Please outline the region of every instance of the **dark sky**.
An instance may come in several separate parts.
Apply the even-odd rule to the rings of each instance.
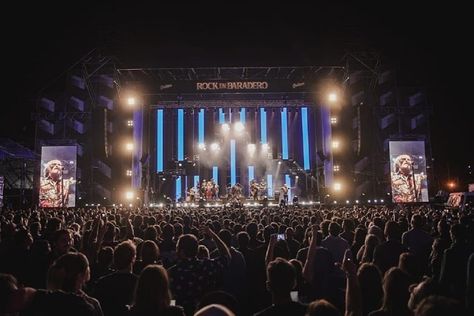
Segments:
[[[84,2],[60,6],[24,5],[10,10],[14,22],[2,22],[2,35],[4,82],[8,82],[0,120],[0,136],[6,136],[28,145],[32,143],[34,124],[30,117],[35,97],[39,91],[52,83],[71,65],[92,49],[100,47],[108,54],[116,56],[126,68],[146,66],[160,67],[213,66],[286,66],[336,64],[345,51],[373,50],[382,53],[384,63],[393,65],[407,81],[426,87],[433,110],[431,123],[435,169],[441,181],[447,179],[449,169],[451,177],[464,177],[467,173],[467,165],[473,162],[472,120],[469,116],[472,100],[466,96],[473,88],[468,86],[470,62],[467,48],[470,44],[468,9],[458,7],[448,8],[432,3],[428,5],[399,2],[389,3],[385,2],[323,5],[314,1],[305,7],[290,3],[261,5],[256,7],[257,3],[225,2],[218,6],[202,8],[181,3],[175,7],[159,4],[141,6],[130,1],[125,4],[91,4]]]

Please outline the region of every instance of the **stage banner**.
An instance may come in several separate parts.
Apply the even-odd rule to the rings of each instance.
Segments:
[[[4,183],[4,177],[2,176],[0,176],[0,208],[3,207],[3,199]]]
[[[178,81],[162,82],[159,86],[159,93],[221,93],[254,92],[300,92],[311,91],[313,86],[311,82],[290,80],[259,80],[212,80],[190,81]]]
[[[394,203],[402,203],[425,202],[429,202],[428,191],[428,187],[426,171],[425,141],[390,141],[389,146],[391,177],[392,199]]]
[[[76,170],[77,150],[76,146],[43,146],[41,156],[41,169],[39,195],[39,206],[47,208],[54,207],[75,207],[76,177]]]

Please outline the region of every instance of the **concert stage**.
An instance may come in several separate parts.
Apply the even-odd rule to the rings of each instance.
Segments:
[[[217,196],[227,196],[232,187],[240,183],[243,198],[250,197],[250,185],[253,180],[264,183],[265,191],[261,196],[265,196],[270,200],[278,200],[283,186],[288,187],[289,202],[296,195],[303,201],[318,200],[322,191],[333,183],[333,167],[331,143],[331,114],[327,103],[321,96],[324,83],[341,81],[344,70],[340,67],[291,67],[263,68],[221,68],[187,69],[119,70],[119,74],[128,87],[142,91],[141,106],[136,108],[133,115],[133,152],[132,187],[137,192],[143,192],[143,200],[150,203],[162,203],[168,198],[174,201],[185,202],[192,188],[198,189],[204,180],[213,180],[218,188]]]

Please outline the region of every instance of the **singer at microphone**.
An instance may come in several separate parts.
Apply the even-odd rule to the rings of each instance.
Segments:
[[[47,162],[44,169],[43,176],[41,179],[39,199],[40,199],[40,207],[67,207],[69,199],[69,188],[75,181],[72,177],[68,179],[63,179],[64,167],[60,160],[55,159]]]

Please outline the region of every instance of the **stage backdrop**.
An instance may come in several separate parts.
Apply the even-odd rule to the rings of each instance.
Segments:
[[[39,207],[75,207],[76,177],[76,167],[77,151],[76,146],[42,146],[41,165],[40,183],[39,194]]]
[[[330,124],[329,111],[321,111],[322,107],[306,105],[287,107],[283,105],[279,107],[206,107],[204,103],[201,108],[167,108],[156,105],[155,117],[154,138],[155,171],[161,178],[157,185],[157,192],[163,192],[177,200],[185,197],[187,190],[204,179],[214,179],[220,187],[220,195],[225,194],[225,188],[238,182],[243,186],[245,196],[249,195],[249,184],[253,179],[266,182],[267,196],[271,199],[282,185],[286,184],[290,189],[290,198],[295,195],[304,197],[311,193],[311,172],[322,163],[327,170],[326,179],[332,179],[332,163],[330,159],[326,162],[318,162],[316,152],[326,153],[325,148],[330,148]]]
[[[426,170],[425,145],[424,141],[390,141],[389,146],[389,150],[391,169],[391,176],[392,198],[393,202],[398,203],[428,202],[428,188]]]

